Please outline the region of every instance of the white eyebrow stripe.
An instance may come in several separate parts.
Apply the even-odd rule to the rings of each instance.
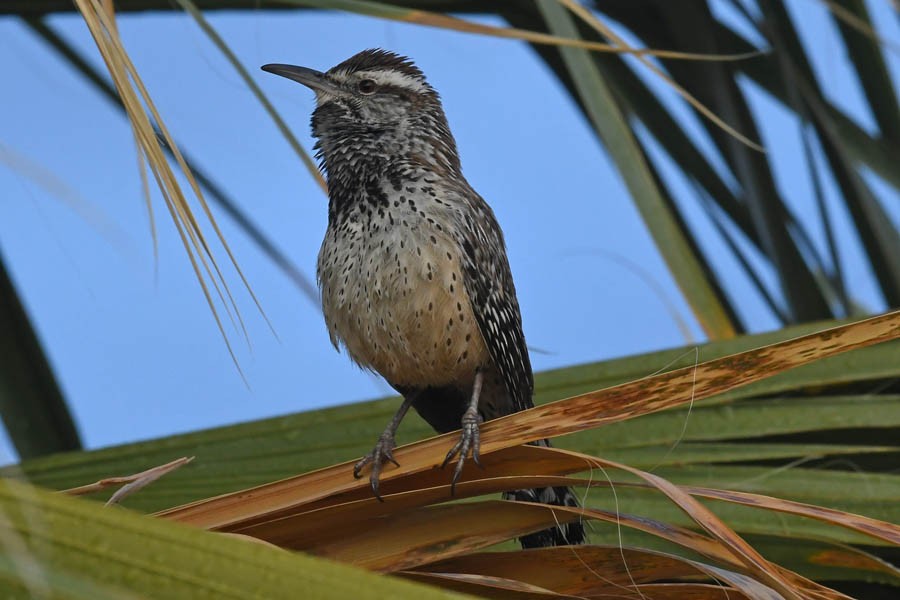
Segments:
[[[426,90],[426,84],[418,78],[395,71],[389,71],[378,70],[374,71],[363,71],[356,73],[360,79],[365,78],[369,78],[382,85],[390,85],[410,90],[416,92],[420,92]]]

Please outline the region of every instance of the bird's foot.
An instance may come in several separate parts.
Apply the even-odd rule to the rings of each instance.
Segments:
[[[455,486],[461,474],[467,457],[471,450],[473,462],[480,467],[480,432],[479,427],[483,420],[475,408],[470,408],[465,411],[461,420],[461,432],[459,440],[448,452],[441,466],[443,469],[455,456],[459,456],[451,481],[451,494],[455,494]]]
[[[399,463],[394,459],[393,450],[395,447],[395,440],[392,432],[384,431],[372,451],[356,463],[353,470],[353,474],[356,479],[361,478],[361,472],[366,466],[371,464],[371,470],[369,479],[372,491],[375,496],[379,501],[383,501],[379,491],[379,486],[380,476],[384,463],[388,461],[399,467]]]

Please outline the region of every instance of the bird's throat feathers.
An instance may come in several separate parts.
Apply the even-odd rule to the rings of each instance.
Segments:
[[[442,111],[410,115],[388,122],[361,121],[345,113],[344,107],[328,103],[318,107],[312,117],[312,129],[317,141],[315,148],[320,167],[328,182],[331,207],[329,212],[333,213],[343,205],[364,199],[379,181],[403,182],[415,180],[427,173],[453,178],[461,178],[461,167],[455,142]]]

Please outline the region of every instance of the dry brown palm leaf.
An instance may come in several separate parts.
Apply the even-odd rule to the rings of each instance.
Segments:
[[[598,597],[615,592],[621,580],[593,578],[591,590],[568,587],[551,578],[569,580],[570,566],[558,565],[558,572],[541,581],[503,570],[447,573],[445,565],[504,541],[558,524],[580,519],[594,520],[643,531],[704,557],[703,564],[678,558],[683,573],[706,576],[702,581],[664,582],[661,568],[627,584],[655,586],[627,590],[626,598],[652,592],[663,597],[714,597],[720,591],[749,598],[843,598],[847,597],[766,560],[694,496],[810,517],[877,537],[881,542],[900,543],[900,529],[886,523],[841,512],[753,494],[677,486],[658,476],[618,463],[578,453],[520,444],[612,423],[706,398],[824,357],[900,337],[900,313],[893,313],[560,401],[484,424],[482,432],[483,471],[468,465],[453,497],[447,473],[438,468],[453,433],[400,448],[395,453],[402,466],[383,473],[383,503],[372,497],[368,481],[352,479],[350,462],[277,482],[163,511],[159,516],[215,530],[237,533],[390,574],[417,569],[412,578],[425,578],[449,588],[497,598]],[[613,483],[607,471],[621,470],[643,482],[638,485],[663,494],[691,519],[697,531],[619,510],[554,506],[496,500],[446,503],[505,490],[552,485],[637,485]],[[571,477],[573,473],[591,471],[590,481]],[[596,551],[589,547],[576,548],[576,556]],[[588,574],[596,568],[585,564]]]
[[[868,22],[840,4],[832,0],[817,0],[822,4],[840,21],[862,34],[877,42],[880,46],[890,49],[895,52],[900,52],[900,45],[887,38],[881,36],[875,28]]]
[[[658,66],[640,54],[635,54],[638,61],[657,76],[667,85],[705,117],[725,132],[749,147],[760,152],[765,152],[765,148],[737,130],[717,115]],[[603,36],[613,41],[616,47],[624,48],[629,47],[626,41],[609,26],[594,16],[590,10],[575,0],[557,0],[564,6],[589,26],[593,28]]]
[[[217,240],[263,317],[264,313],[218,225],[192,172],[166,126],[149,93],[124,47],[118,31],[112,0],[75,0],[75,4],[82,16],[106,65],[114,85],[129,118],[136,144],[140,174],[156,251],[155,221],[145,167],[149,166],[217,325],[236,366],[241,371],[216,305],[216,297],[234,325],[247,334],[236,303],[213,253],[211,242]],[[172,167],[166,157],[164,147],[169,148],[194,197],[214,234],[211,238],[206,235]]]
[[[785,598],[804,598],[803,589],[824,597],[839,598],[843,596],[791,572],[765,561],[715,517],[702,510],[691,512],[699,524],[717,532],[718,537],[710,537],[648,518],[616,512],[504,501],[483,502],[429,506],[363,521],[343,524],[336,529],[318,531],[315,537],[295,537],[289,546],[332,559],[383,572],[408,569],[483,549],[508,539],[578,519],[595,519],[643,531],[683,547],[727,566],[729,572],[747,573],[767,589],[774,589]]]
[[[500,600],[545,600],[556,599],[577,600],[584,597],[557,593],[552,591],[515,580],[489,576],[460,573],[443,573],[405,572],[400,575],[405,578],[463,593]]]
[[[554,485],[561,478],[549,476],[524,476],[481,479],[457,483],[455,496],[449,484],[405,491],[383,496],[383,502],[371,496],[292,514],[267,516],[251,523],[246,523],[233,531],[261,538],[286,547],[302,547],[303,540],[321,540],[335,532],[375,518],[386,517],[421,507],[448,501],[468,498],[517,489],[530,489]]]
[[[859,532],[895,545],[900,545],[900,526],[872,518],[843,511],[751,493],[691,486],[679,486],[682,490],[694,496],[760,508],[772,511],[803,516]],[[618,483],[614,485],[626,486],[635,484]]]
[[[657,490],[653,485],[622,481],[587,479],[577,477],[557,476],[534,469],[532,475],[513,477],[487,477],[466,482],[457,486],[456,495],[450,497],[450,485],[434,488],[409,489],[403,492],[386,495],[391,500],[376,504],[366,515],[376,513],[382,515],[436,502],[510,490],[551,486],[575,487],[579,486],[621,488],[635,487],[650,490]],[[693,496],[778,512],[806,517],[861,533],[890,544],[900,545],[900,526],[884,521],[844,511],[742,491],[724,490],[695,486],[677,486],[683,491]],[[592,468],[619,468],[618,464],[575,452],[549,448],[528,446],[536,456],[544,454],[559,454],[570,457],[573,467],[583,458],[583,463],[590,463]],[[332,512],[337,519],[352,518],[353,510],[344,510],[350,503],[331,506],[317,513],[317,521],[327,524]],[[310,512],[301,512],[294,516],[302,517]],[[543,460],[540,464],[552,464],[550,460]],[[395,483],[405,483],[409,480],[404,478]],[[376,502],[375,498],[359,500]]]
[[[751,591],[749,596],[738,588],[719,583],[662,583],[640,584],[625,587],[600,585],[593,587],[590,594],[586,595],[563,594],[531,586],[523,587],[515,580],[464,574],[405,572],[399,576],[465,593],[496,599],[521,599],[574,598],[595,599],[607,598],[645,600],[751,600],[762,598],[776,599],[781,598],[771,591],[750,579],[735,573],[733,578]]]
[[[667,553],[630,547],[594,545],[577,548],[567,547],[544,548],[510,552],[480,552],[430,564],[413,571],[418,573],[469,574],[496,577],[523,582],[559,593],[580,596],[595,595],[600,589],[617,589],[623,593],[633,586],[666,580],[675,581],[695,580],[709,576],[699,563]]]
[[[666,600],[742,600],[752,598],[732,588],[728,588],[723,585],[702,584],[662,583],[660,584],[648,584],[636,586],[634,598],[639,599]],[[612,594],[594,595],[590,598],[610,598]]]
[[[493,453],[537,440],[576,432],[701,400],[826,357],[900,337],[900,312],[892,312],[872,318],[699,364],[555,402],[486,423],[482,428],[481,452],[486,462]],[[293,511],[315,502],[331,498],[346,502],[348,492],[365,493],[369,482],[352,478],[353,460],[344,463],[246,490],[188,504],[161,512],[159,516],[209,529],[234,529],[265,516]],[[450,433],[398,448],[394,453],[401,466],[386,469],[382,475],[382,486],[389,486],[395,480],[427,472],[434,474],[457,433]],[[470,469],[463,473],[463,480],[471,480]]]
[[[326,9],[342,9],[355,14],[364,14],[378,18],[472,34],[526,41],[537,44],[581,48],[601,53],[627,54],[675,59],[714,62],[738,61],[759,56],[762,52],[750,52],[729,54],[699,53],[633,47],[627,44],[613,45],[557,36],[541,32],[508,27],[496,26],[463,19],[442,13],[425,10],[401,7],[386,3],[367,0],[346,0],[336,5],[333,0],[277,0],[280,4],[316,7]]]
[[[90,494],[113,487],[120,487],[107,501],[106,505],[111,505],[119,503],[125,498],[157,480],[161,477],[191,462],[194,457],[182,457],[164,464],[131,475],[105,478],[94,483],[64,490],[60,493],[76,496]]]
[[[317,546],[338,538],[348,538],[363,530],[383,543],[397,535],[401,536],[400,544],[411,544],[412,539],[397,522],[388,521],[383,518],[395,514],[407,514],[411,509],[450,499],[450,485],[407,491],[385,496],[385,503],[371,498],[361,499],[281,518],[276,518],[240,528],[241,533],[267,540],[280,546],[315,551]],[[753,494],[722,492],[700,488],[683,488],[702,497],[730,500],[742,504],[808,516],[871,535],[889,542],[897,539],[895,526],[869,518],[795,503],[786,503],[787,509],[782,508],[782,501]],[[609,511],[592,511],[585,513],[575,510],[577,515],[647,532],[723,562],[733,561],[728,552],[709,538],[645,518]],[[576,478],[552,476],[531,476],[527,477],[494,477],[462,483],[457,488],[458,498],[505,490],[548,486],[605,485],[609,482],[591,482]],[[897,576],[896,570],[872,557],[853,549],[834,547],[832,556],[820,556],[819,561],[831,560],[834,564],[853,565],[864,570]],[[452,526],[445,530],[434,528],[427,531],[429,538],[420,544],[434,546],[451,543],[459,534]],[[554,508],[546,507],[547,512],[544,519],[545,526],[555,524]],[[473,533],[477,528],[474,517],[467,533]],[[535,452],[563,452],[534,448]],[[534,515],[526,515],[523,522],[527,522]],[[382,526],[389,526],[389,531],[381,532]],[[636,484],[614,483],[622,487]],[[461,551],[457,547],[449,552]]]

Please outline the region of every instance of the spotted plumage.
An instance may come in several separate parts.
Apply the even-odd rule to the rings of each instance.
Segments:
[[[460,439],[447,458],[458,457],[454,484],[469,453],[477,462],[479,422],[532,407],[533,377],[503,235],[491,208],[468,184],[438,95],[411,60],[383,50],[366,50],[323,73],[285,65],[267,65],[264,69],[302,83],[315,91],[318,102],[311,121],[318,157],[329,186],[328,226],[319,256],[317,271],[327,329],[335,347],[344,347],[353,361],[380,374],[404,396],[404,402],[370,454],[357,464],[355,475],[370,464],[373,490],[378,494],[378,479],[384,462],[393,461],[394,433],[410,405],[440,433],[462,428]],[[523,546],[540,546],[582,542],[585,534],[580,522],[524,536]],[[511,499],[577,506],[572,492],[563,487],[510,492]]]

